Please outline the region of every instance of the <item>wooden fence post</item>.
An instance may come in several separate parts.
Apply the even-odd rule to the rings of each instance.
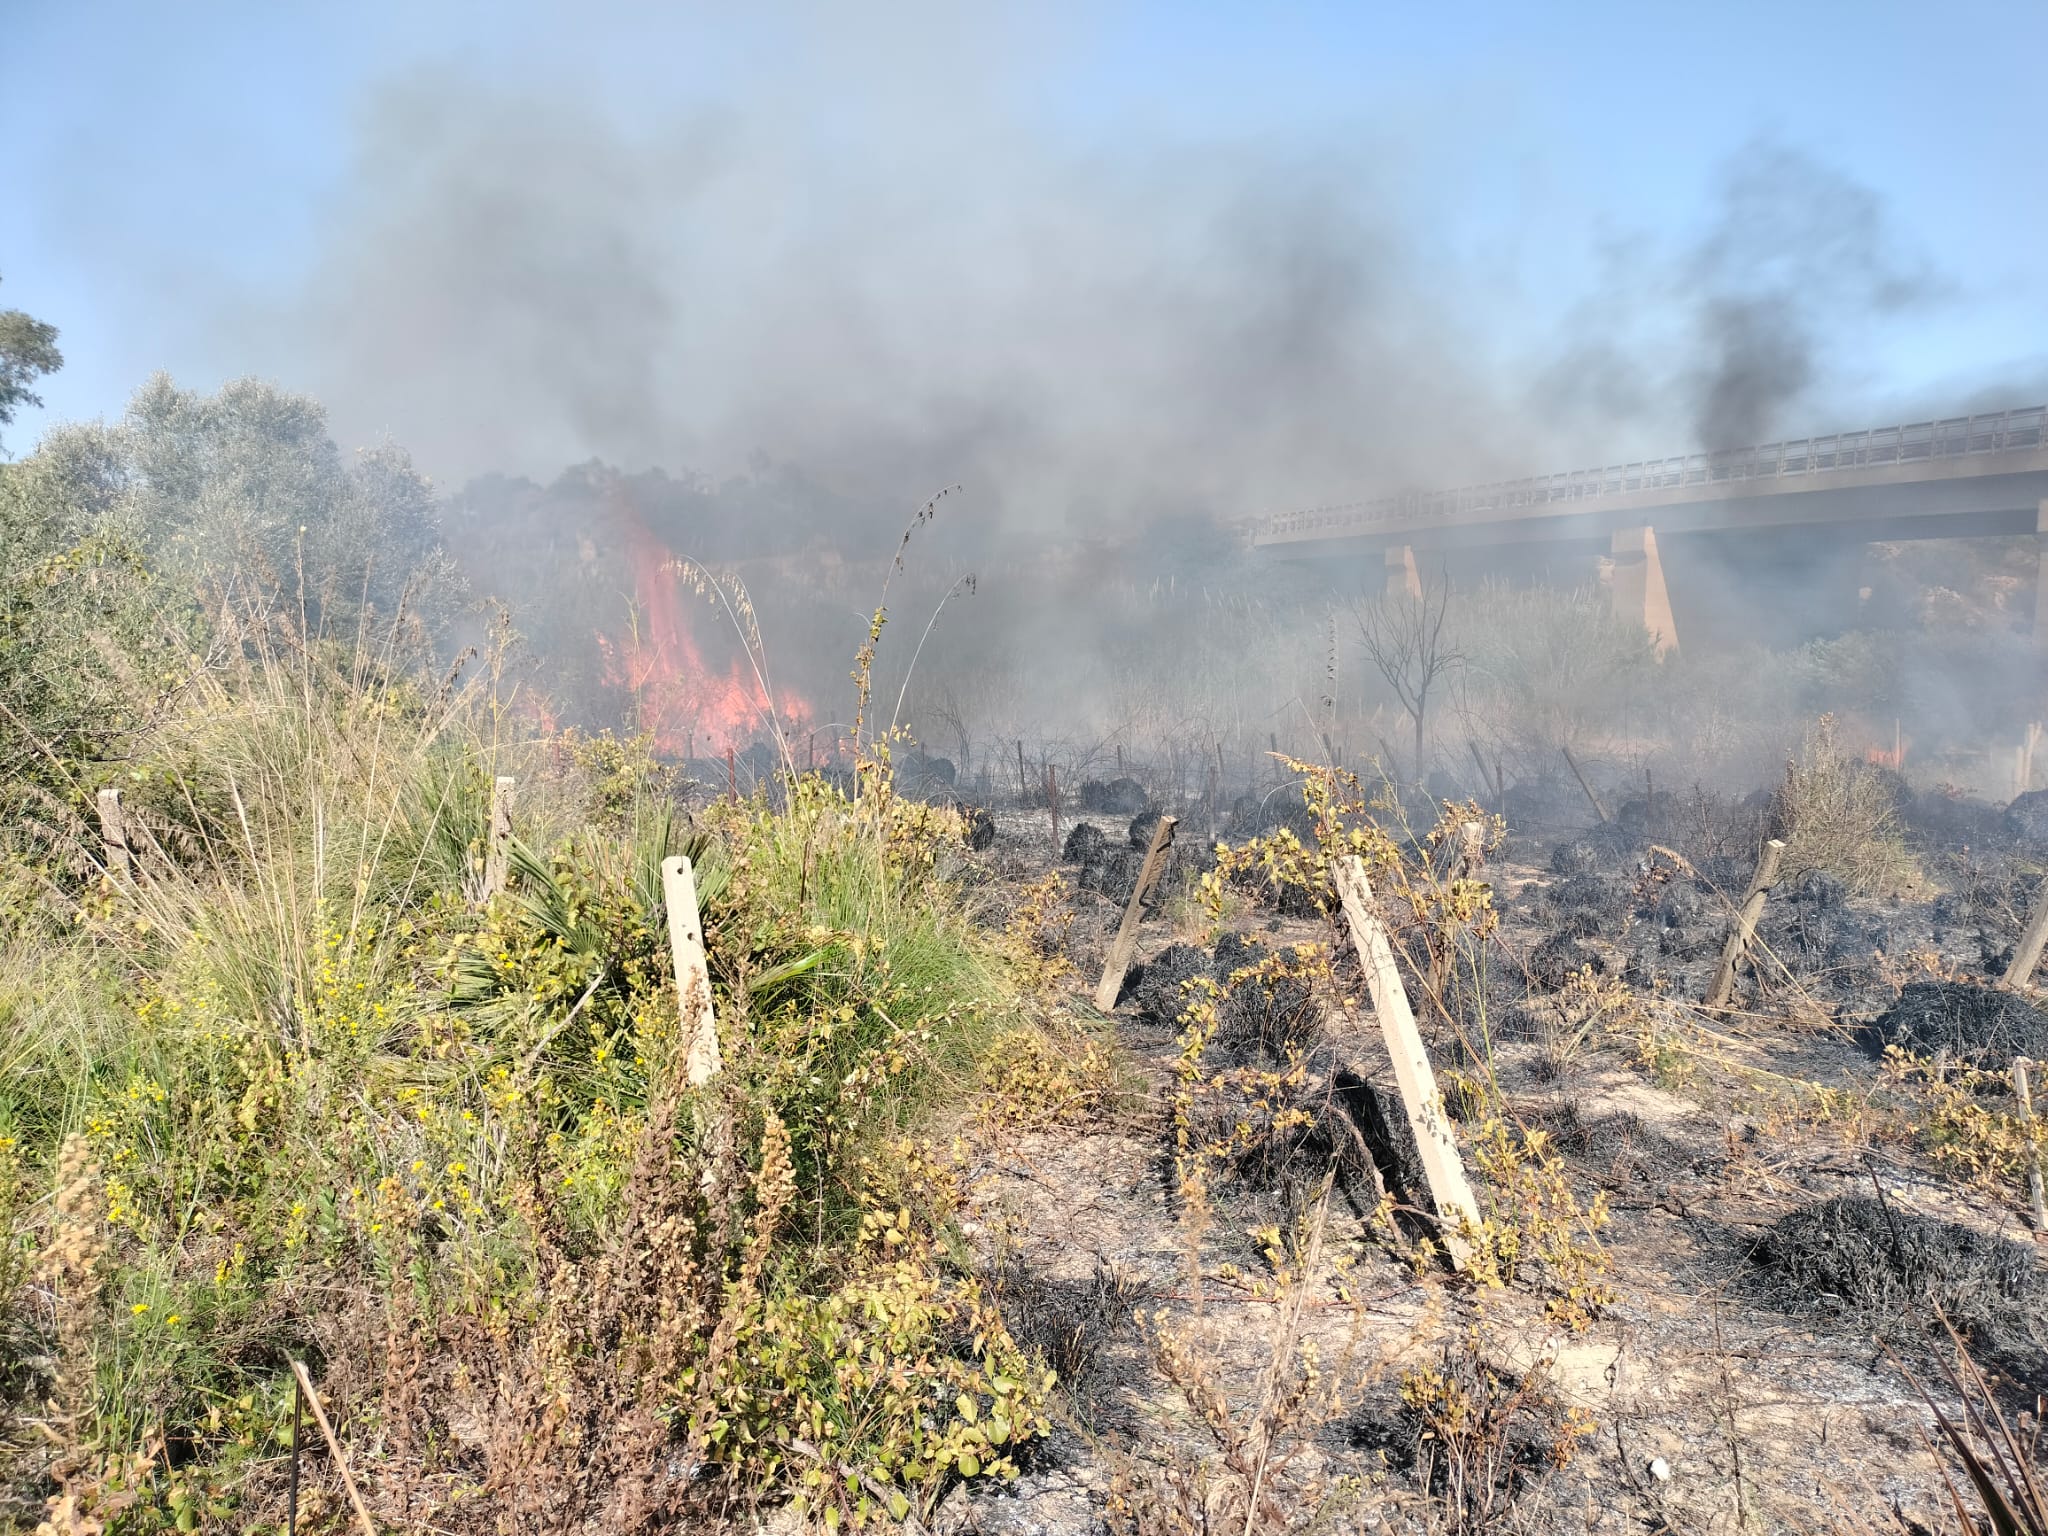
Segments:
[[[1764,908],[1768,892],[1776,882],[1778,866],[1786,845],[1781,839],[1770,839],[1763,846],[1753,876],[1738,914],[1734,928],[1725,944],[1718,971],[1705,1000],[1705,1007],[1718,1010],[1725,1007],[1733,992],[1737,966],[1746,952]]]
[[[1488,797],[1494,786],[1476,742],[1467,736],[1468,749],[1478,771],[1480,788],[1482,797]]]
[[[1362,966],[1447,1249],[1455,1266],[1465,1268],[1471,1254],[1462,1229],[1479,1224],[1480,1212],[1463,1169],[1462,1160],[1384,928],[1375,912],[1364,863],[1355,855],[1338,859],[1333,876],[1351,935]]]
[[[1591,803],[1600,823],[1604,825],[1610,822],[1611,818],[1604,805],[1581,771],[1569,748],[1561,745],[1560,749],[1575,778]]]
[[[1155,828],[1132,894],[1111,947],[1094,999],[1098,1009],[1106,1013],[1114,1008],[1135,945],[1143,901],[1155,880],[1167,849],[1171,846],[1178,819],[1164,814]]]
[[[2036,1232],[2048,1232],[2048,1197],[2044,1197],[2043,1174],[2038,1150],[2031,1150],[2028,1159],[2028,1191],[2033,1224]],[[2013,1063],[2014,1084],[2022,1122],[2031,1133],[2034,1121],[2029,1080],[2030,1059],[2020,1056]]]
[[[516,778],[502,775],[495,778],[490,810],[490,818],[484,877],[483,897],[486,902],[504,890],[507,880],[508,847],[512,832],[512,809],[516,788]]]
[[[107,868],[117,879],[126,880],[132,876],[133,862],[120,790],[112,786],[101,788],[97,793],[97,808],[102,834],[103,851]]]
[[[2048,883],[2044,883],[2036,898],[2034,911],[2000,983],[2008,989],[2021,990],[2029,984],[2043,952],[2044,947],[2048,947]]]
[[[1485,822],[1470,820],[1460,824],[1460,842],[1459,865],[1461,878],[1473,879],[1485,867]]]
[[[1045,773],[1046,792],[1050,817],[1054,859],[1059,859],[1061,852],[1060,827],[1060,809],[1055,766],[1047,763]]]
[[[662,862],[663,889],[683,1034],[689,1042],[685,1074],[692,1087],[701,1087],[720,1072],[722,1065],[692,863],[682,856],[670,856]]]
[[[290,1362],[297,1389],[310,1409],[333,1458],[356,1516],[365,1536],[378,1536],[377,1526],[369,1512],[349,1467],[347,1458],[334,1431],[304,1363],[295,1359]]]

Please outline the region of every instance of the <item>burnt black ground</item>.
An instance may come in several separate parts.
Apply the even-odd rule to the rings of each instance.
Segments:
[[[2020,1189],[1970,1186],[1902,1143],[1868,1147],[1812,1111],[1814,1087],[1863,1095],[1879,1083],[1871,1033],[1908,988],[1933,980],[1981,990],[1987,934],[1995,942],[2039,879],[2023,850],[1947,847],[1922,855],[1935,881],[1912,897],[1857,897],[1817,880],[1774,893],[1731,1014],[1709,1019],[1695,1010],[1749,871],[1743,857],[1685,849],[1699,877],[1663,864],[1630,829],[1567,826],[1515,839],[1489,869],[1503,923],[1486,950],[1487,978],[1449,1022],[1423,1020],[1438,1071],[1489,1069],[1518,1120],[1551,1136],[1582,1199],[1606,1197],[1616,1301],[1584,1337],[1547,1331],[1537,1291],[1471,1294],[1414,1279],[1394,1256],[1367,1241],[1347,1282],[1369,1296],[1374,1339],[1419,1361],[1479,1314],[1501,1349],[1547,1349],[1558,1388],[1600,1419],[1601,1434],[1569,1472],[1533,1481],[1517,1505],[1519,1530],[1716,1528],[1732,1521],[1738,1462],[1747,1518],[1755,1529],[1813,1529],[1827,1523],[1819,1484],[1860,1491],[1867,1514],[1895,1496],[1914,1519],[1936,1521],[1938,1490],[1922,1449],[1925,1411],[1873,1341],[1886,1306],[1979,1256],[1985,1273],[1951,1298],[1961,1312],[1972,1297],[1987,1365],[2011,1383],[2025,1381],[2042,1263],[2025,1227]],[[1040,1151],[1015,1198],[1045,1212],[1040,1261],[1085,1290],[1097,1259],[1141,1272],[1150,1298],[1205,1341],[1227,1393],[1253,1390],[1269,1316],[1223,1287],[1194,1312],[1177,1248],[1170,1131],[1156,1118],[1112,1125]],[[1529,959],[1560,933],[1630,983],[1647,1019],[1686,1047],[1672,1062],[1646,1060],[1625,1031],[1581,1033],[1575,993],[1529,987]],[[1215,1252],[1251,1269],[1261,1262],[1249,1228],[1285,1217],[1334,1148],[1305,1147],[1297,1163],[1237,1170],[1218,1197]],[[1093,1530],[1106,1462],[1078,1441],[1058,1468],[1033,1472],[1006,1508],[1004,1529]],[[1142,1458],[1204,1447],[1126,1336],[1103,1347],[1118,1362],[1120,1442]],[[1372,1423],[1399,1433],[1397,1401],[1384,1390],[1314,1444],[1333,1469],[1386,1477],[1379,1531],[1418,1522],[1408,1473],[1375,1469]],[[1936,1258],[1918,1269],[1813,1233],[1873,1194],[1873,1178]],[[1216,974],[1208,937],[1164,900],[1144,922],[1139,953],[1149,965],[1178,942],[1184,950],[1154,981]],[[1131,992],[1115,1027],[1164,1092],[1173,1068],[1172,1002]],[[1232,912],[1234,959],[1276,943],[1332,937],[1328,928],[1248,891]],[[1072,949],[1085,991],[1119,911],[1098,892],[1078,892]],[[1044,817],[1005,816],[996,854],[1022,875],[1051,860]],[[1264,1022],[1239,1030],[1232,1060],[1268,1060]],[[1099,817],[1105,845],[1128,844],[1128,824]],[[1645,1475],[1652,1454],[1676,1469],[1668,1485]],[[2011,1306],[1983,1305],[1987,1286]],[[1849,1254],[1845,1279],[1826,1268]]]

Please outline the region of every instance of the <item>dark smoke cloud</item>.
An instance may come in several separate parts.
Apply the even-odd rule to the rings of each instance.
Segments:
[[[1813,406],[1812,391],[1828,377],[1829,363],[1860,328],[1936,299],[1944,287],[1922,261],[1900,248],[1877,193],[1800,152],[1778,144],[1759,141],[1732,158],[1720,180],[1715,219],[1687,262],[1682,277],[1696,298],[1700,365],[1691,381],[1696,441],[1708,451],[1749,445],[1786,432],[1791,409]]]
[[[1736,448],[1809,431],[1868,425],[1843,404],[1865,393],[1854,372],[1857,353],[1881,324],[1944,300],[1949,286],[1894,232],[1879,193],[1803,153],[1770,141],[1753,141],[1731,156],[1716,179],[1702,229],[1691,241],[1663,246],[1637,233],[1612,239],[1601,249],[1598,293],[1569,312],[1531,395],[1531,413],[1558,429],[1606,427],[1610,453]]]
[[[1787,406],[1801,399],[1815,379],[1814,342],[1797,298],[1786,293],[1715,297],[1702,304],[1700,323],[1708,339],[1708,364],[1700,383],[1695,425],[1696,442],[1709,451],[1756,444],[1771,434]]]

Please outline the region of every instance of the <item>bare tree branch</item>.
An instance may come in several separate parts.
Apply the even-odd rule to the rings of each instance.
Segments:
[[[1418,784],[1425,777],[1427,717],[1431,696],[1443,680],[1463,666],[1464,655],[1445,632],[1451,593],[1446,573],[1440,572],[1422,585],[1419,597],[1403,591],[1352,605],[1361,645],[1409,717],[1413,729],[1414,777]]]

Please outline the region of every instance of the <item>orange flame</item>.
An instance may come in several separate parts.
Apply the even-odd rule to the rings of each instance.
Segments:
[[[1872,744],[1866,745],[1863,758],[1869,764],[1897,771],[1903,770],[1905,758],[1912,740],[1904,735],[1901,723],[1895,719],[1890,746],[1885,745],[1877,736],[1876,731],[1866,731],[1866,740],[1872,740]]]
[[[735,655],[721,676],[704,662],[685,616],[684,576],[677,563],[629,506],[620,513],[634,575],[635,606],[628,632],[619,640],[601,633],[596,638],[605,659],[605,682],[628,690],[635,702],[638,729],[651,735],[656,752],[670,757],[714,756],[772,733],[777,714],[747,658]],[[792,694],[776,701],[785,731],[800,725],[811,716],[807,703]]]

